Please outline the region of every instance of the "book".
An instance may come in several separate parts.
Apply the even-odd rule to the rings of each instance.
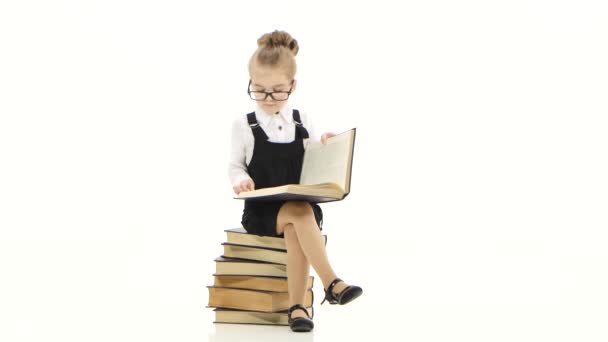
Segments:
[[[220,256],[215,259],[216,267],[215,275],[241,275],[264,276],[274,276],[285,277],[287,276],[286,265],[250,260],[230,258]]]
[[[287,277],[256,276],[238,275],[222,275],[214,274],[214,287],[222,287],[246,289],[267,291],[280,292],[288,292],[288,284]],[[309,276],[306,287],[308,289],[312,289],[314,280],[313,276]]]
[[[222,244],[224,248],[224,252],[222,256],[226,257],[252,260],[268,262],[286,265],[287,263],[287,254],[286,250],[271,248],[254,247],[223,242]]]
[[[258,247],[271,248],[286,250],[286,246],[285,241],[283,237],[265,236],[260,236],[255,234],[251,234],[246,231],[243,227],[236,228],[226,229],[227,238],[226,242],[234,244]],[[325,240],[326,242],[326,235],[323,235]]]
[[[285,250],[286,246],[284,238],[280,237],[266,236],[260,236],[255,234],[251,234],[246,231],[242,226],[238,228],[226,229],[227,238],[226,242],[242,245],[263,247],[281,249]]]
[[[305,150],[299,184],[289,184],[281,186],[264,188],[250,191],[241,192],[234,198],[239,199],[261,201],[291,200],[312,202],[317,203],[343,200],[350,192],[353,156],[356,132],[356,127],[327,139],[325,145],[319,142],[308,144]]]
[[[214,323],[224,323],[245,324],[268,325],[288,325],[288,315],[286,310],[275,312],[258,312],[254,311],[219,308],[214,308],[213,310],[215,314],[215,319]],[[311,315],[315,314],[312,307],[306,307]]]
[[[209,298],[208,307],[228,308],[246,310],[266,312],[275,312],[289,309],[289,296],[288,292],[280,292],[253,290],[226,288],[211,286],[207,286],[209,293]],[[307,289],[303,305],[306,307],[311,307],[313,303],[313,291]]]
[[[227,242],[222,243],[224,250],[222,257],[241,259],[258,261],[271,263],[285,265],[287,264],[287,253],[286,249],[264,247],[244,245]],[[327,235],[322,235],[324,239],[324,243],[327,244]]]

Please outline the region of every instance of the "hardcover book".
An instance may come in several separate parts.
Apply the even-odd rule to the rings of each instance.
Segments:
[[[287,276],[286,269],[286,265],[250,260],[237,259],[220,256],[214,260],[216,264],[216,270],[215,275],[241,275],[264,276],[274,276],[285,277]]]
[[[209,296],[209,300],[208,307],[215,307],[268,312],[275,312],[289,309],[289,296],[288,292],[280,292],[266,291],[225,288],[212,286],[208,286]],[[313,291],[309,289],[306,292],[303,305],[306,307],[311,307],[313,303]]]
[[[278,312],[261,312],[245,310],[241,310],[221,308],[215,308],[214,311],[215,315],[215,319],[214,323],[248,324],[263,325],[288,325],[288,315],[286,310]],[[314,315],[313,307],[306,307],[311,315]]]
[[[287,277],[254,276],[242,275],[222,275],[214,274],[214,287],[222,287],[246,289],[279,292],[288,292],[288,282]],[[312,289],[314,281],[314,276],[309,276],[307,281],[306,288],[308,289]]]
[[[292,200],[297,201],[305,201],[317,203],[343,200],[350,192],[350,188],[356,128],[347,131],[327,139],[326,144],[319,143],[309,143],[305,150],[299,184],[291,184],[242,192],[237,195],[236,199],[260,201]]]

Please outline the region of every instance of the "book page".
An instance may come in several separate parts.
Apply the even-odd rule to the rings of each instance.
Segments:
[[[333,137],[327,140],[327,144],[317,143],[312,143],[307,146],[303,162],[302,172],[300,184],[305,185],[310,185],[324,183],[337,183],[343,190],[347,190],[348,174],[350,171],[350,161],[354,136],[354,130],[350,130]]]

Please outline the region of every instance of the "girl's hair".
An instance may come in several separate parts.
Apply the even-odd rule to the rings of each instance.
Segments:
[[[266,66],[274,68],[280,68],[286,75],[289,79],[293,79],[297,70],[295,59],[299,49],[298,43],[288,32],[276,30],[262,35],[257,41],[258,47],[250,59],[248,66],[250,76],[255,66]]]

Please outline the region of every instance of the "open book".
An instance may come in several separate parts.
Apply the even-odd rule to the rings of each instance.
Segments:
[[[350,191],[351,173],[356,129],[354,128],[328,139],[325,145],[319,142],[308,144],[305,150],[300,180],[300,184],[291,184],[242,192],[234,198],[261,201],[292,200],[318,203],[342,200]]]

